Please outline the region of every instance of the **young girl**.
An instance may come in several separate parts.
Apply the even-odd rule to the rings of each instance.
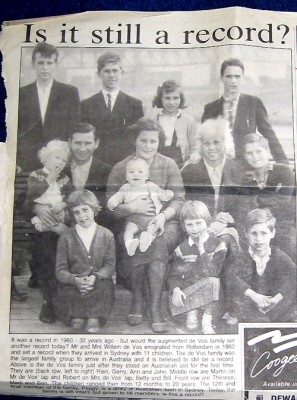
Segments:
[[[180,111],[187,107],[185,102],[185,98],[180,84],[173,80],[168,80],[163,83],[161,87],[158,87],[156,95],[152,103],[153,106],[163,110],[156,115],[157,120],[163,128],[165,135],[165,147],[159,152],[175,160],[177,164],[181,167],[190,162],[194,163],[198,161],[198,149],[197,124],[194,118]]]
[[[99,333],[101,326],[107,320],[113,307],[114,301],[114,288],[112,278],[115,268],[115,248],[113,234],[107,229],[96,224],[93,217],[101,210],[96,196],[88,190],[77,190],[70,195],[68,201],[68,208],[76,223],[75,227],[70,229],[61,236],[58,243],[56,267],[56,276],[59,282],[54,304],[56,316],[75,329],[81,329],[86,322],[86,332],[91,333]]]
[[[70,150],[67,142],[56,140],[52,140],[44,147],[39,151],[38,156],[44,167],[31,173],[28,179],[28,188],[26,202],[27,206],[36,214],[31,220],[37,231],[42,232],[55,232],[61,234],[67,227],[65,224],[65,210],[66,206],[65,198],[71,189],[69,177],[62,173],[70,157]],[[45,212],[56,221],[56,224],[48,224],[42,220]]]
[[[126,224],[124,232],[124,240],[128,255],[132,257],[135,253],[137,248],[139,248],[141,252],[145,252],[152,243],[156,236],[154,233],[155,229],[154,225],[149,223],[154,216],[160,213],[162,206],[161,201],[166,202],[172,199],[174,195],[173,190],[164,190],[162,189],[152,182],[148,182],[149,174],[149,166],[145,160],[140,158],[135,158],[128,162],[126,170],[126,178],[128,183],[124,185],[108,200],[107,207],[112,211],[119,205],[123,203],[128,204],[140,197],[151,197],[155,207],[155,212],[153,215],[133,214],[126,218]],[[133,237],[140,232],[141,232],[139,239]]]
[[[225,243],[218,238],[209,236],[207,229],[210,219],[210,214],[205,204],[199,201],[187,201],[183,206],[180,212],[180,220],[183,228],[189,237],[177,247],[175,251],[173,264],[168,277],[168,283],[172,294],[171,303],[171,310],[173,315],[177,315],[182,313],[186,313],[186,326],[189,330],[198,329],[198,324],[197,309],[201,307],[204,311],[202,318],[202,330],[203,334],[215,334],[212,324],[212,317],[215,305],[215,301],[219,301],[219,296],[220,282],[218,277],[224,262],[225,256],[227,251]]]

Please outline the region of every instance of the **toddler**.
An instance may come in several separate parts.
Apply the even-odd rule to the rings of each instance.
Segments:
[[[75,191],[69,196],[68,203],[69,212],[76,222],[75,226],[64,233],[60,238],[58,243],[56,265],[56,276],[59,283],[54,302],[56,316],[74,329],[82,329],[86,321],[86,332],[91,333],[98,333],[109,316],[114,304],[114,288],[112,278],[115,268],[115,247],[113,235],[109,230],[95,223],[94,217],[100,210],[97,198],[92,192],[84,189]]]
[[[175,251],[173,264],[168,277],[168,283],[172,296],[170,306],[173,315],[177,315],[182,313],[186,313],[186,327],[190,330],[198,329],[198,320],[197,309],[202,308],[204,312],[202,318],[202,330],[203,334],[214,334],[215,331],[212,325],[212,317],[214,310],[215,302],[219,300],[220,281],[218,277],[222,268],[227,250],[224,242],[217,238],[209,235],[207,228],[211,218],[207,207],[203,202],[197,201],[187,201],[182,207],[180,213],[180,218],[181,224],[186,233],[188,238],[177,247]]]
[[[28,189],[26,202],[30,204],[33,211],[36,215],[30,220],[38,232],[55,232],[60,234],[67,228],[65,224],[65,209],[67,206],[64,199],[71,190],[70,180],[68,176],[62,173],[70,157],[70,150],[67,142],[56,140],[52,140],[44,147],[39,151],[38,156],[44,167],[31,173],[28,179]],[[43,212],[46,212],[57,221],[55,225],[50,225],[43,221]]]
[[[126,224],[124,232],[124,240],[128,255],[133,257],[138,247],[141,252],[145,252],[156,237],[154,233],[155,229],[153,224],[149,224],[153,216],[159,214],[162,208],[162,202],[166,202],[172,199],[174,195],[173,191],[169,190],[164,190],[148,180],[149,176],[149,166],[146,161],[141,158],[136,158],[127,163],[126,175],[127,183],[120,188],[119,191],[112,196],[107,203],[107,207],[112,211],[119,205],[122,203],[130,203],[139,197],[150,197],[155,207],[155,211],[154,215],[147,215],[132,214],[126,218]],[[140,232],[141,232],[139,239],[133,237]]]

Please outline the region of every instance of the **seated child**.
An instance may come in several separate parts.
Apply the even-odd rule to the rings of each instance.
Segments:
[[[65,209],[67,206],[64,199],[71,189],[69,177],[62,172],[68,162],[70,155],[70,150],[67,142],[56,140],[52,140],[44,147],[39,151],[38,156],[44,167],[31,173],[28,179],[28,189],[26,203],[30,205],[36,215],[30,220],[38,232],[51,232],[62,233],[67,227],[65,224]],[[41,213],[45,210],[57,221],[55,225],[50,225],[43,222]]]
[[[236,315],[240,322],[286,322],[291,320],[294,316],[296,297],[296,267],[290,258],[282,251],[276,247],[270,246],[270,242],[275,234],[275,219],[269,210],[265,209],[255,209],[247,214],[245,225],[245,232],[249,247],[247,251],[243,251],[228,271],[228,278]]]
[[[247,213],[256,208],[268,208],[277,220],[277,234],[275,240],[278,246],[291,257],[296,257],[296,240],[295,219],[296,212],[295,195],[295,179],[293,170],[287,165],[270,161],[271,157],[268,140],[258,133],[252,133],[244,136],[244,156],[248,164],[245,169],[240,180],[240,185],[238,189],[240,193],[238,204],[237,221],[239,225],[243,225]]]
[[[81,329],[86,322],[86,332],[91,333],[98,333],[101,328],[100,324],[104,324],[109,316],[114,304],[114,288],[112,278],[115,268],[115,247],[113,234],[107,229],[95,223],[94,218],[100,209],[96,196],[90,191],[84,189],[75,191],[69,196],[68,203],[69,212],[76,222],[75,226],[64,233],[60,238],[58,244],[56,264],[56,276],[59,283],[54,301],[54,308],[57,317],[75,329]]]
[[[177,247],[174,254],[173,264],[168,277],[168,283],[172,296],[170,307],[173,315],[186,313],[186,327],[190,330],[198,328],[197,308],[202,308],[204,311],[202,318],[202,330],[203,334],[215,334],[212,324],[212,316],[214,311],[215,303],[219,298],[220,281],[218,277],[220,273],[225,257],[227,249],[225,243],[216,237],[213,237],[208,234],[207,228],[210,221],[210,215],[208,209],[205,204],[199,201],[187,201],[182,207],[180,213],[180,219],[182,227],[186,231],[188,238]]]
[[[107,206],[111,211],[122,203],[130,203],[139,197],[150,197],[155,207],[155,211],[154,215],[146,215],[132,214],[126,218],[126,224],[124,234],[124,240],[128,255],[133,257],[138,247],[141,252],[145,252],[152,243],[156,236],[154,236],[154,225],[149,223],[154,216],[159,214],[162,208],[162,201],[166,202],[172,199],[174,195],[173,191],[169,190],[164,190],[148,180],[149,174],[149,166],[146,161],[141,158],[132,159],[127,165],[126,174],[127,183],[120,188],[118,192],[113,195],[108,201]],[[140,232],[141,232],[139,239],[133,237]]]

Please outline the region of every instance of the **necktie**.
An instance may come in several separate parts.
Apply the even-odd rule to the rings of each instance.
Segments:
[[[235,100],[233,98],[232,100],[228,100],[228,115],[229,127],[232,133],[233,127],[233,122],[234,124],[233,117],[233,108]]]
[[[107,107],[109,111],[112,111],[111,102],[111,95],[109,92],[107,95],[108,102],[107,100]]]

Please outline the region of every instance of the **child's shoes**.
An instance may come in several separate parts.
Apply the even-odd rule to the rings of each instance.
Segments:
[[[82,328],[83,327],[85,322],[84,319],[76,318],[74,318],[72,319],[70,324],[71,328],[78,330]]]
[[[151,245],[154,238],[151,234],[145,231],[143,231],[140,236],[139,244],[139,248],[141,252],[145,252],[150,246]]]
[[[186,313],[187,317],[186,322],[186,326],[188,330],[194,330],[198,328],[198,323],[197,310],[195,309],[190,311],[189,311]]]
[[[130,256],[133,256],[135,253],[139,245],[139,240],[137,239],[130,239],[132,240],[128,240],[125,242],[125,246],[127,250],[127,254]]]
[[[213,330],[212,321],[212,315],[210,314],[204,313],[202,317],[202,330],[203,334],[208,334],[206,335],[214,334],[216,333],[214,329]]]
[[[238,324],[238,320],[237,318],[232,316],[229,312],[227,312],[223,315],[222,319],[225,320],[228,325],[236,325]]]
[[[92,334],[99,333],[100,329],[100,325],[98,319],[94,318],[89,318],[87,322],[86,329],[87,332]]]

